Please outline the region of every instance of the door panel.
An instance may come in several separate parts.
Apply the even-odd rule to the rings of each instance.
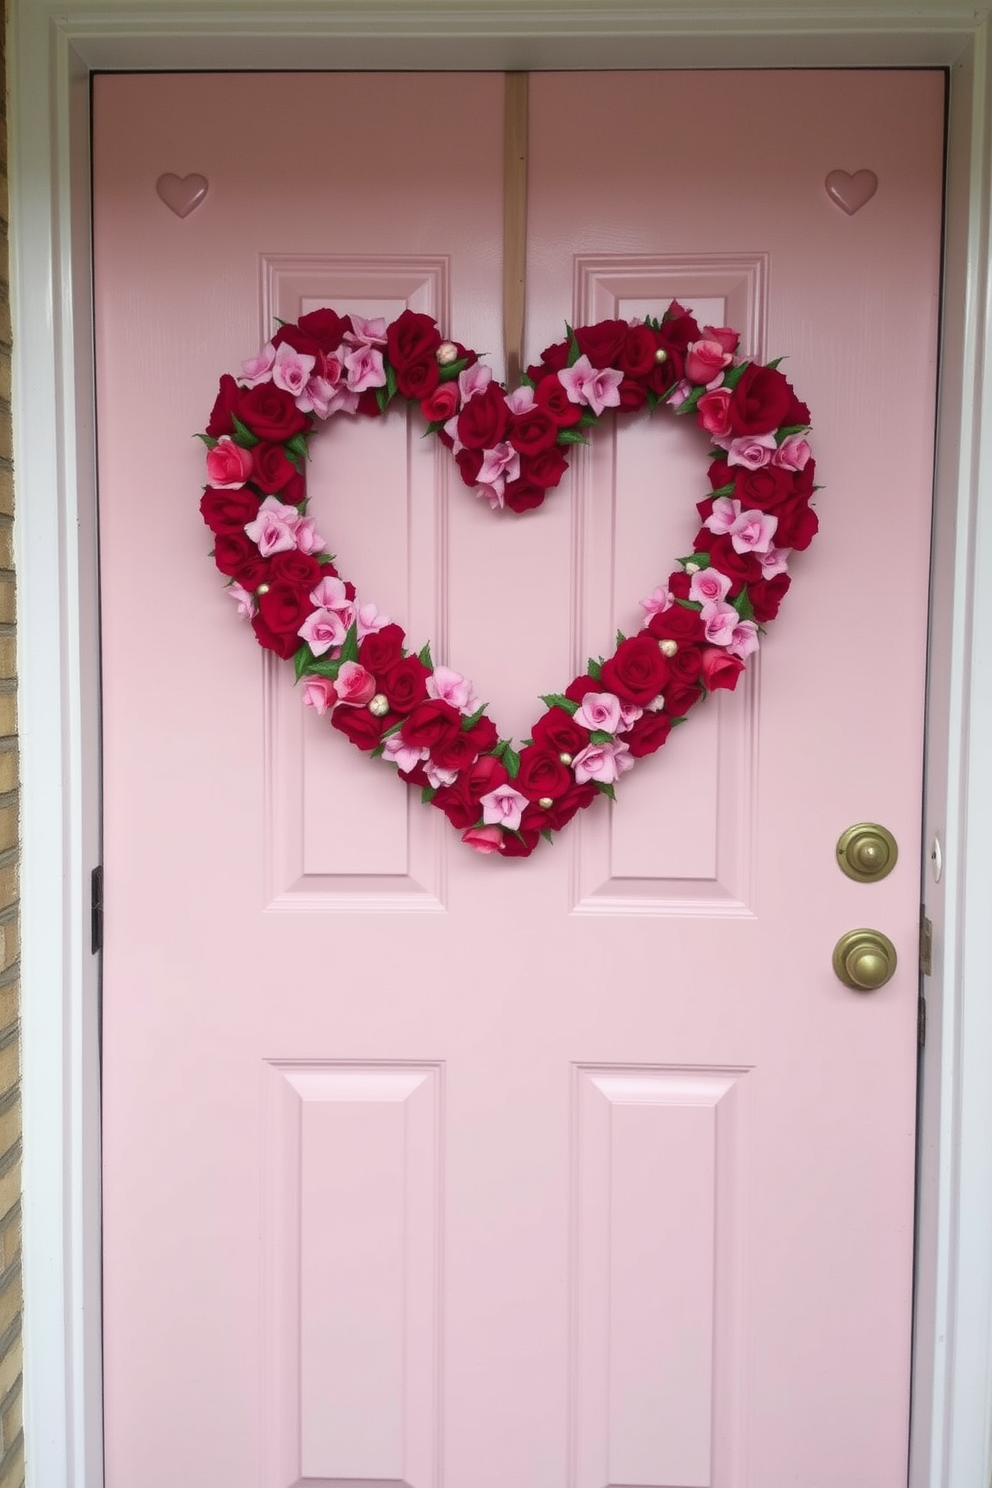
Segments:
[[[94,85],[95,228],[105,721],[105,1326],[108,1488],[308,1487],[638,1488],[897,1488],[906,1478],[912,1249],[919,815],[943,118],[942,74],[537,74],[532,77],[527,332],[530,359],[571,324],[661,310],[671,297],[742,331],[746,352],[779,356],[813,411],[823,533],[793,564],[795,585],[744,687],[698,708],[662,752],[531,860],[495,862],[472,855],[440,817],[301,705],[287,668],[260,654],[213,571],[198,513],[202,429],[217,383],[285,320],[322,304],[392,317],[409,304],[500,363],[502,78],[497,75],[100,76]],[[469,674],[506,733],[526,736],[539,704],[638,620],[638,606],[692,540],[692,504],[705,494],[706,443],[681,420],[627,416],[583,452],[543,509],[515,521],[474,500],[418,421],[395,409],[381,422],[338,419],[316,439],[308,479],[314,512],[343,572],[437,658]],[[896,978],[870,997],[846,991],[830,969],[836,937],[861,923],[886,931],[901,955]],[[839,874],[833,846],[845,826],[868,817],[890,826],[903,851],[892,877],[867,887]],[[824,193],[827,172],[867,166],[880,178],[876,197],[849,218]],[[154,193],[167,171],[208,177],[205,202],[181,220]]]

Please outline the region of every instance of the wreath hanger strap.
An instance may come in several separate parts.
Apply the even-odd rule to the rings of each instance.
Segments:
[[[528,95],[529,74],[525,72],[506,72],[504,76],[504,113],[503,324],[507,387],[513,389],[520,383],[524,326],[527,231],[527,185]]]

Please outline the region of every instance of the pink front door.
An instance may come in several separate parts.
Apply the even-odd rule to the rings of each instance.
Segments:
[[[108,1488],[609,1488],[896,1488],[905,1482],[911,1306],[920,780],[941,193],[943,76],[895,73],[533,75],[531,82],[528,358],[575,324],[660,311],[674,296],[786,368],[813,411],[823,533],[793,564],[794,588],[745,687],[699,707],[666,748],[531,860],[500,862],[471,854],[442,819],[302,705],[286,669],[261,655],[214,572],[199,515],[203,428],[217,385],[283,321],[324,304],[373,316],[420,309],[501,365],[502,78],[498,75],[102,76],[95,81],[95,242],[104,660],[107,931],[104,986],[106,1443]],[[383,422],[335,420],[314,444],[311,508],[347,576],[474,685],[519,739],[548,693],[639,623],[639,604],[686,550],[705,485],[706,443],[685,421],[631,415],[577,459],[558,493],[533,515],[507,520],[473,499],[416,423],[395,409]],[[863,924],[887,933],[901,957],[894,980],[870,996],[846,990],[830,967],[837,937]],[[868,818],[891,828],[903,852],[884,883],[859,885],[838,872],[834,845],[844,827]],[[873,198],[851,216],[826,196],[827,173],[864,168],[879,178]],[[154,190],[163,173],[206,177],[206,198],[181,217]]]

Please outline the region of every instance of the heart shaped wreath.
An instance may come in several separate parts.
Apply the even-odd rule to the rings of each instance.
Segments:
[[[200,511],[215,536],[214,560],[260,645],[293,662],[305,702],[362,750],[389,763],[480,852],[525,857],[601,793],[614,798],[614,783],[639,759],[655,752],[696,703],[714,689],[732,689],[788,588],[790,551],[805,549],[817,530],[808,410],[774,363],[764,366],[737,357],[739,334],[728,328],[703,327],[675,301],[660,318],[577,327],[545,352],[512,393],[494,380],[475,352],[442,337],[432,317],[405,309],[392,323],[321,309],[282,326],[237,379],[225,373],[205,432],[207,480]],[[519,751],[498,733],[466,676],[406,648],[404,631],[342,579],[306,505],[307,440],[332,413],[381,417],[396,397],[418,404],[431,433],[451,450],[463,481],[498,507],[520,512],[539,506],[568,469],[568,453],[606,413],[663,405],[694,418],[709,437],[709,485],[692,551],[643,604],[644,625],[563,689],[543,696],[546,709]]]

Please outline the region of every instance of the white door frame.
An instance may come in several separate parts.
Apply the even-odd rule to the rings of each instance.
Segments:
[[[926,842],[940,836],[944,870],[939,887],[925,877],[935,945],[922,1111],[912,1488],[986,1488],[992,1459],[992,855],[992,600],[976,578],[992,560],[992,376],[987,384],[992,200],[990,0],[861,3],[729,0],[632,0],[615,10],[607,0],[440,0],[416,9],[398,0],[153,0],[11,0],[11,218],[22,818],[25,1424],[29,1488],[98,1488],[102,1484],[98,1128],[98,985],[89,946],[89,874],[99,859],[98,680],[88,153],[88,78],[91,70],[204,69],[850,66],[946,66],[952,71],[949,195],[934,582]]]

